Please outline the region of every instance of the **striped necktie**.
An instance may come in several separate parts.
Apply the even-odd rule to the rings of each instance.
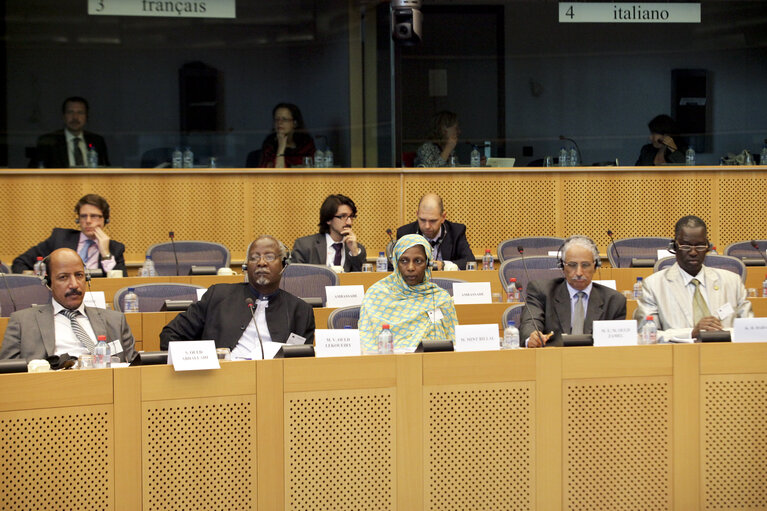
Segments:
[[[77,320],[77,316],[81,313],[77,310],[63,309],[60,313],[70,319],[71,326],[72,330],[77,338],[86,348],[90,353],[94,353],[95,344],[82,327]]]

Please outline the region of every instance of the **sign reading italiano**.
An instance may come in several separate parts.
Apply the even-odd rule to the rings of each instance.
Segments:
[[[701,23],[701,10],[700,3],[637,3],[559,2],[559,23]]]
[[[235,0],[88,0],[88,15],[125,16],[165,17],[190,18],[236,18]]]

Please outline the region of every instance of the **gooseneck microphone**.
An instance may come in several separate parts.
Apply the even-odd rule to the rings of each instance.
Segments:
[[[613,232],[609,229],[608,228],[607,233],[608,237],[611,239],[613,250],[615,251],[616,257],[616,267],[620,269],[620,258],[615,241],[613,237]]]
[[[393,234],[392,233],[392,229],[388,228],[386,230],[386,234],[388,235],[391,242],[394,242]]]
[[[10,287],[7,281],[6,275],[4,272],[0,272],[0,275],[2,275],[2,278],[9,297],[13,307],[13,312],[17,312],[17,306],[15,301]]]
[[[256,331],[260,347],[262,358],[263,361],[265,359],[264,352],[263,343],[258,329],[257,322],[255,315],[255,306],[254,302],[252,298],[248,297],[246,300],[246,304],[248,305],[253,321]]]
[[[543,346],[545,346],[544,337],[540,330],[538,328],[535,320],[530,310],[526,297],[524,302],[526,310],[531,319],[531,321],[535,330],[538,334],[541,340]],[[525,273],[527,280],[528,288],[531,281],[526,264],[526,261],[524,255],[524,249],[521,245],[517,247],[517,249],[521,256]]]
[[[761,250],[756,240],[751,240],[750,243],[752,247],[756,250],[765,261],[765,264],[767,264],[767,254]]]
[[[179,265],[174,239],[175,238],[174,231],[169,231],[169,237],[171,241],[175,262],[176,272],[176,276],[180,275],[179,269]]]

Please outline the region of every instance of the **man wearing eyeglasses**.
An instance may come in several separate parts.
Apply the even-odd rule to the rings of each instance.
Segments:
[[[94,194],[87,194],[80,199],[75,206],[74,210],[76,214],[75,223],[79,225],[80,230],[74,229],[54,228],[49,238],[34,246],[16,258],[12,264],[12,273],[22,273],[26,270],[32,270],[38,257],[47,257],[50,253],[59,248],[69,248],[76,251],[82,257],[86,269],[101,269],[105,274],[112,270],[122,270],[125,274],[126,268],[124,257],[125,246],[121,243],[110,239],[104,230],[105,225],[109,223],[110,217],[110,208],[108,202],[101,196]]]
[[[349,197],[339,194],[327,196],[320,209],[319,233],[299,238],[294,243],[291,261],[295,263],[318,264],[330,266],[342,266],[345,272],[361,271],[367,257],[365,248],[357,239],[356,235],[353,231],[353,222],[357,215],[357,209],[353,201]]]
[[[521,316],[520,336],[527,347],[563,346],[562,334],[590,334],[593,330],[593,322],[597,320],[626,320],[626,298],[616,291],[592,281],[596,269],[600,264],[599,251],[594,241],[585,236],[576,235],[567,238],[560,249],[559,264],[564,274],[563,278],[533,281],[528,284],[526,301],[527,305]]]
[[[214,339],[217,348],[230,348],[232,359],[253,359],[272,358],[282,344],[313,344],[315,324],[312,307],[305,301],[279,288],[281,277],[288,258],[287,249],[283,243],[270,235],[262,235],[251,243],[247,252],[247,272],[248,282],[231,284],[216,284],[210,287],[199,302],[193,304],[164,327],[160,335],[160,348],[167,351],[170,341],[203,340]]]
[[[717,331],[731,328],[735,318],[753,317],[751,305],[747,298],[747,292],[739,276],[731,271],[708,267],[703,264],[707,253],[711,247],[707,235],[707,227],[703,220],[695,216],[685,216],[676,223],[675,236],[669,249],[676,257],[675,264],[644,279],[642,293],[634,316],[639,322],[652,314],[658,328],[658,340],[685,339],[697,339],[702,331]]]

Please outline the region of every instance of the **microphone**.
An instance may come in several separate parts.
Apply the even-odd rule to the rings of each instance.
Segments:
[[[85,276],[86,284],[87,282],[88,292],[92,294],[91,281],[91,276],[90,274],[86,272]],[[94,308],[96,306],[95,301],[95,300],[91,294],[91,295],[92,300]]]
[[[17,306],[15,301],[10,287],[7,281],[6,275],[4,272],[0,272],[0,275],[2,275],[2,278],[9,297],[13,307],[13,312],[17,312]]]
[[[254,302],[252,298],[248,297],[246,300],[246,304],[248,305],[251,314],[258,338],[261,351],[262,359],[263,361],[265,358],[264,354],[263,343],[258,329],[257,322],[255,316],[255,306]]]
[[[568,141],[572,143],[575,147],[577,151],[581,165],[585,164],[584,163],[580,149],[577,143],[574,139],[566,137],[563,135],[559,135],[559,140],[564,141]]]
[[[522,259],[524,269],[527,280],[528,286],[529,288],[530,281],[530,277],[526,265],[526,261],[524,255],[524,250],[523,246],[519,245],[517,249]],[[531,321],[542,342],[543,342],[543,336],[541,332],[537,327],[535,320],[530,310],[526,297],[524,302],[526,310],[531,319]],[[545,343],[541,345],[545,348]]]
[[[620,269],[620,258],[615,241],[613,237],[613,232],[609,229],[608,228],[607,233],[607,234],[611,240],[612,244],[613,244],[613,248],[616,254],[616,267]]]
[[[392,229],[388,228],[386,230],[386,234],[388,235],[391,242],[395,242],[394,241],[392,233]]]
[[[174,231],[169,231],[169,237],[171,241],[174,256],[176,269],[176,276],[179,276],[180,274],[179,270],[179,266],[176,249],[174,241],[175,236],[174,235]]]
[[[761,250],[756,240],[751,240],[750,243],[753,248],[759,252],[760,256],[765,260],[765,264],[767,264],[767,254]]]

